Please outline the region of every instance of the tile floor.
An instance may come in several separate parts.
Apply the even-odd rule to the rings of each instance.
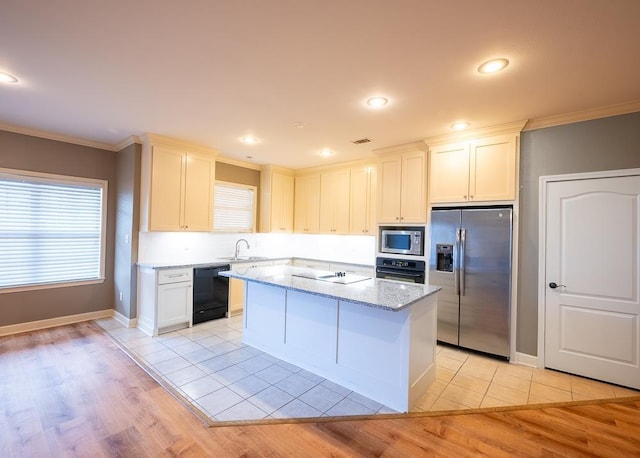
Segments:
[[[228,421],[394,413],[392,409],[312,373],[242,343],[242,316],[212,321],[151,338],[136,328],[127,328],[113,319],[96,320],[97,323],[168,384],[213,421]],[[640,392],[553,371],[512,364],[449,347],[437,346],[437,379],[415,407],[414,411],[436,411],[636,396]]]

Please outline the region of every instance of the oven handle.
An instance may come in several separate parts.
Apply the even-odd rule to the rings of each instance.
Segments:
[[[420,273],[414,273],[402,272],[387,270],[379,269],[375,272],[379,273],[388,274],[399,276],[402,277],[402,276],[406,277],[410,277],[417,278],[422,276],[424,274]]]

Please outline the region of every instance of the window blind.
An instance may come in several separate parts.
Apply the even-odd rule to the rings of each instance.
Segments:
[[[101,279],[103,275],[103,244],[104,230],[103,211],[106,183],[96,180],[85,183],[73,180],[66,182],[60,178],[47,178],[42,175],[34,176],[0,173],[0,288],[4,288]]]
[[[216,182],[214,188],[214,230],[218,231],[241,232],[253,232],[255,225],[255,187],[222,182]]]

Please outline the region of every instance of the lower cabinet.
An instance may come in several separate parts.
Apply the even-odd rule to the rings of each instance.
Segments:
[[[193,310],[193,268],[181,268],[159,269],[140,267],[138,274],[138,327],[144,332],[152,336],[182,328],[191,327]]]

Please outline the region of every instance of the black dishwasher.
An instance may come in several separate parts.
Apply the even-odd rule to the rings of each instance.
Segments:
[[[219,318],[225,317],[228,309],[229,278],[218,275],[220,271],[230,271],[230,265],[222,265],[194,268],[193,293],[193,324],[200,323]]]

